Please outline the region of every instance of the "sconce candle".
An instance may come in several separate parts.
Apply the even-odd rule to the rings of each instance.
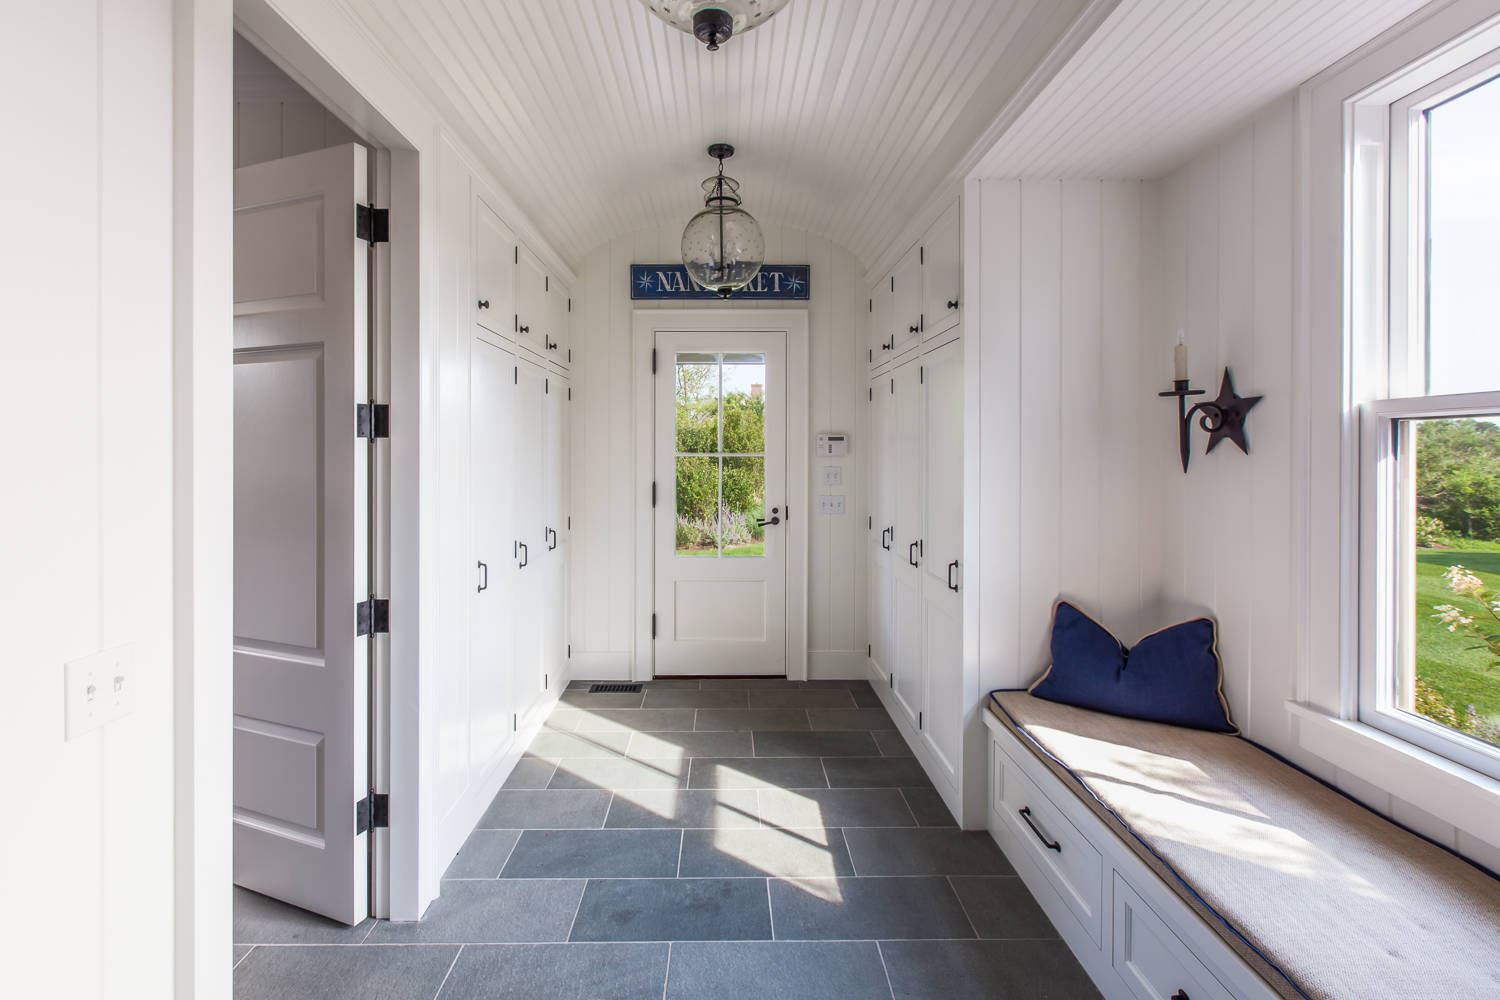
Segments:
[[[1187,354],[1185,345],[1180,334],[1178,342],[1174,349],[1174,381],[1186,381],[1188,377],[1187,370]]]

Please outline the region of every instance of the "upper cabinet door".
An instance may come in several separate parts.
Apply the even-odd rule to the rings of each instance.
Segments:
[[[961,234],[959,204],[956,200],[943,213],[926,233],[923,240],[923,331],[926,338],[950,329],[960,322],[962,302]]]
[[[871,289],[867,306],[869,359],[872,366],[878,366],[890,358],[893,346],[891,328],[891,279],[888,275]]]
[[[513,328],[513,235],[493,210],[478,196],[473,201],[475,243],[473,259],[473,319],[476,324],[496,333],[510,336]]]
[[[554,319],[549,299],[549,277],[539,258],[523,245],[517,245],[514,256],[515,266],[515,307],[514,329],[518,343],[545,357],[548,353],[544,346],[552,337],[550,326]]]
[[[547,280],[549,319],[544,334],[546,339],[543,345],[548,357],[559,365],[567,366],[571,361],[570,314],[570,290],[553,276]]]
[[[893,342],[892,353],[899,353],[920,340],[922,332],[922,283],[921,246],[917,245],[910,248],[897,264],[888,280],[892,291],[892,314],[890,320]]]

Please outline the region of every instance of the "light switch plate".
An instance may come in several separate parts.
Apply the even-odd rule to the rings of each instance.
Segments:
[[[128,714],[134,704],[134,644],[124,644],[65,664],[65,739],[71,740]]]
[[[820,495],[818,499],[819,505],[818,509],[820,514],[841,515],[845,513],[845,497],[841,495]]]
[[[842,485],[842,467],[837,465],[827,465],[822,468],[823,477],[821,482],[825,486],[838,486]]]

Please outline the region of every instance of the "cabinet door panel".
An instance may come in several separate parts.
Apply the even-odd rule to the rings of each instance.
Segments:
[[[962,300],[961,232],[959,206],[955,201],[939,218],[923,237],[923,333],[927,339],[949,330],[960,321]]]
[[[870,363],[877,366],[889,359],[894,345],[891,317],[892,313],[891,302],[891,279],[889,275],[871,289],[867,304],[869,325],[869,355]]]
[[[515,647],[515,698],[523,721],[530,720],[535,710],[542,705],[548,670],[544,645],[545,573],[548,540],[545,441],[546,373],[540,366],[518,359],[514,372],[514,418],[512,425],[514,472],[511,478],[513,502],[513,636]]]
[[[514,358],[478,336],[473,341],[473,362],[471,370],[470,511],[475,580],[471,600],[469,679],[470,780],[478,780],[480,773],[505,750],[512,735],[513,692],[512,687],[513,660],[509,562],[511,550],[513,448]]]
[[[892,377],[880,377],[871,383],[870,472],[871,524],[869,541],[871,556],[869,626],[872,661],[892,686],[893,638],[893,557],[897,547],[892,537],[895,531],[894,508],[894,446],[889,436],[894,426],[891,415],[894,397],[891,392]]]
[[[894,338],[893,353],[897,354],[919,342],[922,330],[922,285],[921,246],[913,246],[899,261],[891,276],[892,297],[891,334]]]
[[[514,305],[512,288],[513,262],[513,236],[495,212],[481,198],[477,197],[473,201],[474,212],[473,303],[473,321],[488,330],[508,336],[512,334]]]
[[[552,318],[548,292],[549,277],[540,260],[522,244],[514,251],[515,269],[515,304],[514,323],[516,340],[540,356],[546,354],[544,343]]]
[[[543,345],[550,360],[564,366],[570,364],[570,341],[569,330],[570,292],[557,278],[549,278],[547,282],[549,317],[547,327],[544,333],[546,339]]]
[[[920,726],[925,692],[922,628],[922,583],[924,556],[921,475],[922,408],[921,360],[913,360],[895,369],[891,437],[894,473],[894,508],[895,538],[893,543],[895,644],[892,668],[895,678],[896,702],[914,726]]]
[[[954,341],[923,357],[922,477],[925,559],[922,572],[925,675],[928,684],[923,737],[950,778],[956,780],[959,773],[963,723],[962,603],[958,588],[962,587],[963,457],[963,392],[962,343]]]

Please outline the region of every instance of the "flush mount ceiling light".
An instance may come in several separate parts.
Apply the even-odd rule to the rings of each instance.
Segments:
[[[720,45],[734,35],[742,34],[762,24],[785,6],[790,0],[641,0],[656,16],[678,29],[695,36],[706,45],[709,51],[717,51]]]
[[[704,180],[705,208],[693,217],[684,230],[681,245],[683,263],[694,283],[725,298],[755,279],[764,261],[765,247],[763,234],[756,220],[740,206],[739,183],[725,174],[723,161],[734,154],[734,147],[727,143],[716,143],[708,146],[708,154],[720,161],[717,175]]]

